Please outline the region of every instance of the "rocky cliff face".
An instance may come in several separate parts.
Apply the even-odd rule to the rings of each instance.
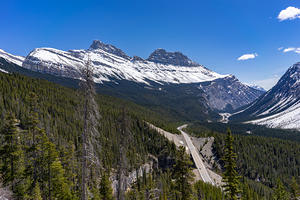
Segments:
[[[199,87],[203,92],[203,94],[207,100],[209,107],[219,110],[230,112],[240,107],[251,103],[264,93],[264,92],[253,88],[241,83],[235,76],[227,76],[227,77],[214,80],[209,82],[201,83]]]
[[[151,53],[151,54],[147,60],[150,61],[157,63],[165,64],[167,65],[184,66],[200,66],[200,65],[194,62],[180,52],[167,52],[166,50],[162,49],[158,49]]]

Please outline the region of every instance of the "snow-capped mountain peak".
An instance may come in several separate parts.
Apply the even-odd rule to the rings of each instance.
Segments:
[[[106,44],[98,40],[94,40],[89,49],[90,50],[96,50],[100,49],[108,53],[110,53],[129,60],[132,59],[127,55],[120,49],[112,45],[108,44]]]
[[[249,84],[245,83],[247,86],[248,84],[248,86],[261,91],[266,92],[266,90],[262,87],[258,85],[254,84]]]

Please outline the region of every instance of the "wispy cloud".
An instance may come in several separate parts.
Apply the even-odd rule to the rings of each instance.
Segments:
[[[283,47],[279,47],[278,50],[280,51],[285,48]]]
[[[296,48],[297,47],[289,47],[287,48],[280,48],[277,50],[284,52],[282,53],[293,52],[299,54],[300,54],[300,47]]]
[[[253,59],[259,55],[256,53],[252,53],[254,54],[245,54],[239,57],[237,60],[244,60]]]
[[[289,6],[291,7],[289,7],[285,9],[280,12],[277,18],[281,21],[288,20],[292,20],[298,18],[300,18],[300,9],[295,7]]]

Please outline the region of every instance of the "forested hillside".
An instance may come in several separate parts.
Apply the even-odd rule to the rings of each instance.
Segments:
[[[300,143],[298,142],[274,138],[251,135],[246,135],[234,134],[234,148],[237,153],[237,167],[239,174],[253,180],[251,185],[258,190],[263,189],[262,184],[274,189],[277,184],[277,179],[281,180],[287,188],[290,188],[292,177],[295,177],[299,184],[300,181],[299,177],[300,175]],[[220,163],[223,167],[223,162],[221,158],[223,158],[224,152],[225,134],[219,132],[213,131],[206,127],[201,123],[195,123],[187,128],[188,132],[198,137],[204,137],[213,136],[215,139],[213,146]]]
[[[39,190],[40,195],[45,198],[49,195],[47,182],[48,164],[55,164],[62,182],[69,187],[70,193],[66,194],[68,198],[76,199],[79,195],[80,173],[80,150],[82,126],[81,117],[81,110],[80,102],[82,98],[77,91],[56,85],[43,80],[29,78],[15,74],[11,75],[0,73],[0,106],[1,118],[6,120],[0,121],[2,151],[6,151],[5,145],[9,145],[12,137],[17,137],[17,142],[13,144],[18,146],[15,152],[7,152],[7,155],[14,154],[18,154],[16,164],[26,175],[18,177],[18,183],[22,183],[25,188],[13,190],[18,190],[17,195],[21,198],[35,194],[35,190]],[[167,152],[172,158],[172,152],[175,152],[173,145],[164,138],[155,132],[148,129],[144,122],[145,119],[155,124],[155,119],[159,119],[154,113],[130,103],[106,96],[97,96],[97,100],[101,117],[99,124],[99,135],[95,138],[100,148],[96,149],[97,155],[100,159],[100,166],[90,166],[90,169],[99,169],[99,171],[94,171],[94,176],[89,179],[90,190],[96,188],[101,176],[96,176],[96,174],[111,173],[115,172],[119,165],[120,144],[122,140],[126,139],[127,143],[122,143],[123,154],[125,153],[126,161],[125,174],[138,168],[143,164],[151,160],[149,156],[159,157],[162,152]],[[2,174],[8,174],[6,162],[8,158],[2,157]],[[51,148],[53,156],[52,161],[47,160],[47,149]],[[126,135],[121,134],[121,125],[126,122]],[[36,131],[34,139],[39,141],[34,146],[30,134]],[[42,178],[33,184],[29,180],[35,180],[37,174]],[[164,125],[164,128],[172,130],[172,126]],[[10,184],[11,176],[6,176],[10,177],[5,182]],[[164,124],[164,120],[160,119],[160,126]],[[16,135],[7,135],[14,131]],[[34,149],[34,157],[32,154],[32,149]]]
[[[81,134],[83,129],[82,116],[82,97],[77,90],[67,88],[42,80],[26,77],[16,74],[8,74],[0,73],[0,110],[2,119],[0,123],[1,149],[0,172],[3,184],[11,191],[16,199],[80,199],[81,191],[81,147],[82,141]],[[192,185],[193,175],[191,171],[193,165],[184,151],[176,149],[175,145],[167,140],[155,131],[148,128],[144,121],[148,121],[173,133],[176,126],[168,115],[159,115],[142,107],[126,101],[107,96],[97,95],[96,100],[99,107],[100,118],[97,125],[99,133],[94,139],[97,145],[95,151],[99,162],[90,162],[88,166],[89,173],[88,184],[88,196],[92,199],[113,199],[117,196],[128,199],[186,199],[197,198],[218,200],[223,195],[220,189],[200,181]],[[250,182],[243,182],[241,191],[249,196],[249,199],[270,199],[270,192],[265,192],[254,191]],[[133,171],[143,171],[131,185],[132,189],[126,193],[124,188],[119,188],[121,174],[125,177],[131,176]],[[151,170],[146,173],[146,168],[140,168],[145,164],[151,165]],[[112,194],[112,185],[116,193]]]

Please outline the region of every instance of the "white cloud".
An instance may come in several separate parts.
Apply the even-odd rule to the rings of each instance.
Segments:
[[[289,47],[287,48],[282,48],[277,50],[281,51],[285,53],[290,52],[296,52],[294,53],[300,54],[300,47],[297,48],[293,47]]]
[[[239,57],[237,60],[244,60],[253,59],[259,55],[256,53],[252,53],[254,54],[245,54]]]
[[[280,12],[277,18],[281,21],[288,20],[292,20],[298,18],[300,18],[300,9],[295,7],[289,6],[291,7],[289,7],[285,9]]]

